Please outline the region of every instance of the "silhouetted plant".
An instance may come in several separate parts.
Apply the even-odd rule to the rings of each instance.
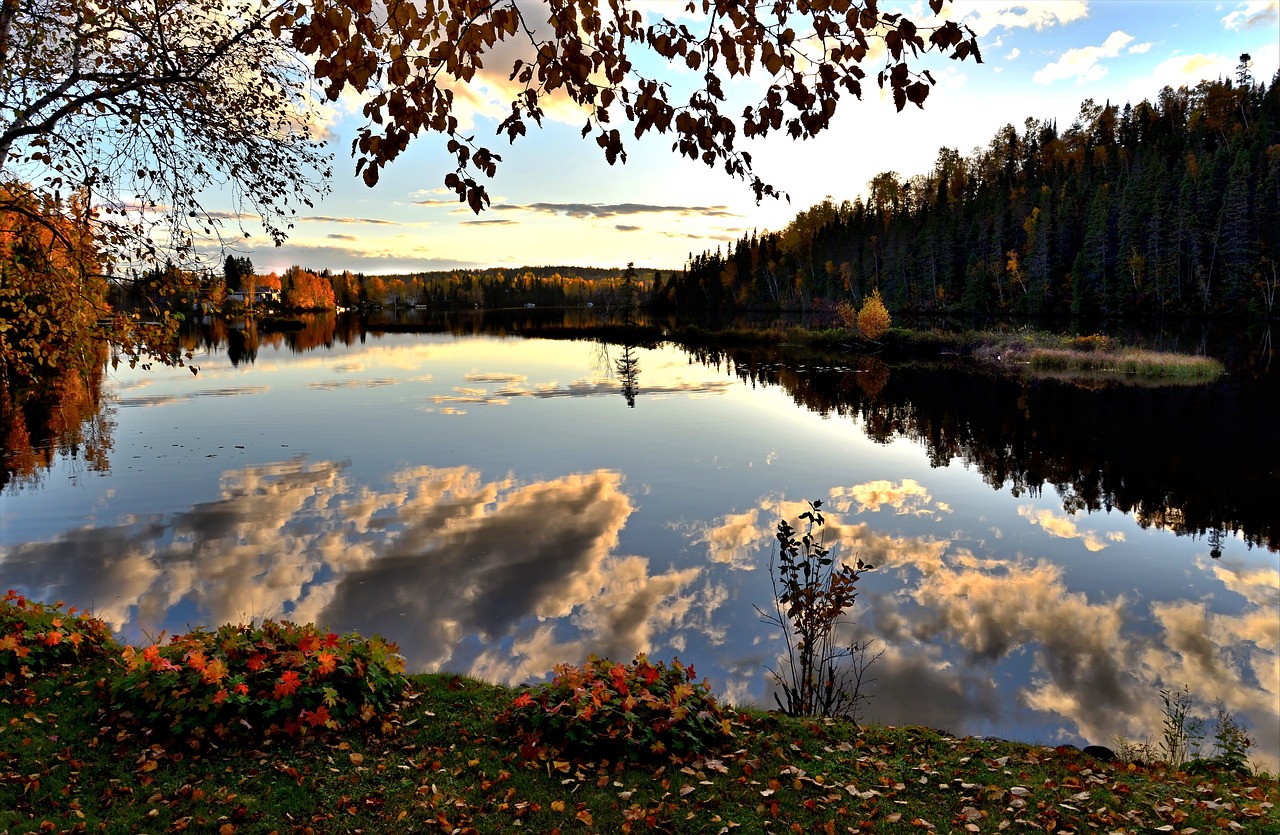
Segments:
[[[1208,756],[1197,750],[1186,764],[1187,771],[1205,773],[1225,770],[1248,774],[1252,771],[1247,754],[1254,741],[1248,736],[1246,725],[1232,714],[1219,700],[1214,706],[1214,716],[1212,722],[1212,745]],[[1197,720],[1200,729],[1204,727],[1204,720]]]
[[[867,668],[884,653],[871,653],[872,641],[841,643],[838,632],[844,616],[857,599],[856,584],[862,574],[875,568],[858,558],[854,566],[836,563],[821,537],[814,533],[826,523],[820,511],[822,501],[812,501],[799,519],[808,523],[801,538],[785,519],[778,522],[776,560],[770,560],[771,584],[774,596],[773,612],[757,608],[763,621],[781,628],[787,651],[785,670],[768,668],[785,697],[785,703],[776,691],[774,697],[781,711],[792,716],[844,716],[858,721],[861,703],[867,698],[861,691]]]
[[[1161,689],[1159,693],[1162,703],[1163,718],[1160,742],[1155,746],[1147,740],[1137,741],[1121,736],[1114,737],[1117,758],[1122,761],[1143,763],[1162,762],[1173,768],[1194,773],[1212,773],[1224,770],[1251,774],[1248,752],[1254,743],[1244,722],[1236,718],[1221,701],[1215,702],[1212,723],[1212,745],[1205,747],[1205,732],[1210,720],[1192,714],[1193,697],[1185,684],[1181,690]]]
[[[1192,698],[1185,684],[1181,691],[1163,689],[1159,691],[1163,706],[1162,710],[1164,714],[1161,751],[1164,758],[1170,765],[1178,766],[1198,756],[1203,737],[1204,720],[1191,714]]]

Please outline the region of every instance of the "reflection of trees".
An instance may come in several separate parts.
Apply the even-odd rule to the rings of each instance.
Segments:
[[[256,323],[251,320],[246,320],[241,327],[233,327],[226,332],[228,360],[235,366],[247,362],[251,364],[256,361],[259,345],[258,329]]]
[[[1117,509],[1135,516],[1140,523],[1201,536],[1216,528],[1241,532],[1248,542],[1280,550],[1274,496],[1280,493],[1277,471],[1263,463],[1280,460],[1280,433],[1274,432],[1272,411],[1259,406],[1274,399],[1274,384],[1231,378],[1205,386],[1158,388],[1114,386],[1088,391],[1055,381],[1020,380],[954,368],[898,366],[875,398],[863,389],[867,382],[847,358],[832,359],[827,367],[811,362],[803,371],[767,350],[701,351],[695,355],[706,364],[724,364],[741,379],[784,387],[796,402],[819,414],[855,417],[869,437],[885,443],[895,437],[910,437],[925,447],[934,466],[945,466],[956,460],[975,467],[993,488],[1010,487],[1015,495],[1035,493],[1052,484],[1069,511]]]
[[[355,317],[341,317],[328,313],[307,313],[291,319],[246,319],[233,322],[221,317],[214,317],[199,323],[182,333],[182,347],[189,351],[217,349],[225,345],[229,358],[235,366],[244,361],[255,362],[258,351],[264,346],[278,349],[284,346],[296,353],[332,346],[337,342],[349,345],[363,338],[364,333]]]
[[[616,373],[621,385],[621,392],[628,406],[634,409],[638,390],[638,357],[633,353],[634,349],[633,345],[628,344],[623,347],[623,354],[616,362]]]
[[[106,471],[109,467],[108,455],[112,448],[113,413],[102,403],[102,389],[107,349],[104,342],[88,342],[84,347],[87,358],[83,368],[67,364],[43,372],[37,384],[15,394],[0,378],[0,459],[4,460],[0,474],[0,490],[11,484],[19,487],[38,484],[44,472],[52,466],[58,454],[81,462],[92,472]]]

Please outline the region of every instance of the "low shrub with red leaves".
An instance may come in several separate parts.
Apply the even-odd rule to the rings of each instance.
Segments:
[[[636,759],[673,754],[684,755],[704,753],[732,737],[733,713],[718,704],[705,679],[697,683],[693,666],[685,666],[678,660],[652,663],[642,654],[626,665],[592,655],[584,666],[558,665],[553,680],[522,691],[498,721],[517,729],[526,739],[526,748],[547,744],[570,756],[600,753]]]
[[[110,681],[111,710],[116,718],[149,728],[171,730],[174,736],[197,740],[211,732],[216,739],[259,738],[275,735],[297,736],[367,723],[390,712],[405,691],[404,661],[396,645],[376,636],[367,640],[354,633],[341,635],[287,621],[266,620],[258,624],[225,625],[212,632],[201,629],[173,637],[168,644],[155,643],[140,650],[130,646],[120,655],[124,670]]]

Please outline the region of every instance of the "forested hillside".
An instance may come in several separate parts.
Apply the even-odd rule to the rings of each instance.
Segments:
[[[693,255],[684,272],[653,288],[656,305],[732,309],[759,307],[808,308],[861,298],[878,287],[890,308],[925,312],[1108,315],[1275,313],[1280,261],[1280,75],[1268,85],[1254,83],[1244,55],[1236,79],[1162,90],[1155,101],[1123,106],[1086,100],[1070,127],[1028,118],[1020,130],[1009,124],[967,158],[944,146],[930,171],[905,179],[890,171],[873,178],[866,199],[822,203],[799,213],[783,231],[745,236],[727,250]]]

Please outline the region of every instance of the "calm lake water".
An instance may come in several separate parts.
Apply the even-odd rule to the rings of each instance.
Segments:
[[[219,336],[196,343],[199,376],[184,369],[114,370],[107,381],[111,448],[104,473],[63,455],[39,482],[9,488],[0,501],[0,583],[34,597],[88,606],[132,642],[198,625],[280,616],[395,639],[414,670],[450,670],[506,683],[528,682],[593,653],[627,661],[637,652],[689,662],[731,703],[773,706],[767,666],[777,666],[782,642],[755,610],[771,602],[769,563],[777,520],[795,518],[808,498],[825,500],[827,544],[881,567],[862,582],[853,629],[885,651],[872,667],[866,720],[1049,743],[1111,744],[1116,734],[1156,742],[1161,734],[1160,689],[1189,687],[1204,714],[1218,700],[1252,727],[1259,761],[1280,762],[1280,471],[1272,384],[1239,374],[1197,390],[1101,387],[993,376],[933,363],[889,367],[877,358],[789,359],[773,351],[704,352],[510,336],[356,331],[321,338]]]

